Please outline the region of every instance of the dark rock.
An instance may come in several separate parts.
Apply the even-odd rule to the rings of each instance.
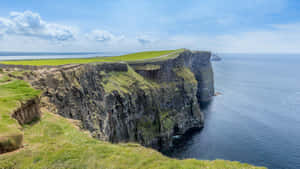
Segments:
[[[18,122],[18,123],[22,125],[30,123],[36,120],[40,119],[41,115],[40,107],[39,106],[39,102],[40,102],[39,98],[35,98],[27,101],[25,103],[21,103],[21,105],[12,115],[13,119],[14,117]]]
[[[194,128],[202,128],[204,116],[200,108],[200,102],[211,100],[214,94],[213,79],[213,73],[210,61],[210,52],[193,52],[186,50],[176,58],[148,63],[134,63],[128,65],[127,63],[98,63],[79,65],[71,65],[56,67],[39,68],[33,67],[38,70],[33,72],[35,78],[28,78],[33,86],[44,91],[42,98],[42,105],[46,107],[51,111],[59,114],[65,117],[75,119],[82,121],[83,128],[89,130],[95,138],[115,143],[120,142],[138,142],[143,145],[163,151],[173,146],[173,136],[179,136]]]
[[[212,54],[211,59],[211,61],[221,61],[222,59],[219,55],[215,54]]]

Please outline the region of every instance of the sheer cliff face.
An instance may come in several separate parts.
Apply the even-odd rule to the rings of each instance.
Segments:
[[[93,136],[102,140],[114,142],[138,142],[143,145],[155,148],[159,150],[166,150],[172,146],[172,138],[176,135],[181,135],[190,129],[195,128],[201,128],[203,124],[203,114],[200,109],[199,105],[200,101],[209,101],[213,94],[213,75],[210,60],[210,53],[185,51],[176,58],[163,61],[150,62],[146,63],[110,63],[78,65],[53,69],[50,71],[39,73],[39,81],[31,81],[35,87],[43,90],[42,103],[52,111],[69,118],[81,120],[84,128],[89,130]]]

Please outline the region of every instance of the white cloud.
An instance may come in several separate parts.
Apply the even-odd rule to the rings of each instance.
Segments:
[[[285,52],[294,53],[300,53],[299,43],[300,44],[300,23],[293,23],[295,24],[290,24],[272,25],[271,29],[260,30],[245,32],[238,33],[219,36],[217,37],[217,41],[222,42],[221,45],[222,51],[237,52],[263,53],[287,53]]]
[[[115,35],[108,31],[104,30],[95,30],[91,31],[91,32],[87,34],[87,37],[91,40],[97,41],[99,42],[103,42],[116,41],[123,40],[125,37],[122,35],[119,36]]]
[[[36,37],[41,39],[61,41],[71,40],[75,38],[75,36],[76,32],[74,28],[58,24],[52,23],[47,22],[41,19],[40,15],[38,13],[34,13],[30,11],[26,11],[22,13],[20,12],[11,12],[9,18],[0,18],[0,34],[5,35],[15,35],[32,37]]]
[[[154,42],[155,40],[153,37],[153,36],[147,34],[143,34],[143,35],[136,36],[138,37],[136,38],[139,43],[143,45],[146,45]]]
[[[155,40],[155,43],[148,43],[147,47],[154,49],[184,48],[188,48],[196,50],[208,50],[218,52],[225,52],[248,53],[300,53],[300,47],[299,49],[300,39],[300,23],[295,23],[291,24],[285,24],[269,25],[269,28],[253,30],[253,31],[236,32],[236,33],[218,35],[200,34],[183,35],[181,34],[169,36],[161,36],[160,40]]]

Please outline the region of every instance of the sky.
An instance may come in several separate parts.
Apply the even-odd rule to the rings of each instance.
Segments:
[[[75,0],[0,0],[0,51],[41,52],[127,52],[145,50],[156,50],[186,48],[197,50],[207,50],[219,53],[225,52],[236,53],[300,53],[300,0],[191,0],[177,1],[171,0],[87,0],[83,1]]]

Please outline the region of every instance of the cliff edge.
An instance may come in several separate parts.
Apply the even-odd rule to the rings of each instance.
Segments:
[[[209,61],[210,53],[206,52],[193,52],[186,50],[181,52],[144,61],[103,63],[75,64],[58,66],[0,65],[0,168],[17,168],[21,169],[32,168],[179,168],[261,168],[245,164],[221,160],[209,161],[201,161],[192,159],[180,160],[169,158],[154,150],[132,143],[112,144],[108,142],[138,142],[143,145],[155,148],[162,151],[171,147],[173,143],[173,137],[183,134],[190,129],[202,127],[204,117],[199,103],[209,101],[213,94],[213,75],[211,65]],[[65,60],[52,61],[52,63],[69,62]],[[21,148],[17,151],[5,153],[19,148]],[[36,64],[40,64],[40,61],[32,61]]]
[[[184,51],[175,56],[168,58],[151,59],[146,61],[132,62],[96,63],[64,65],[66,66],[43,67],[25,66],[26,69],[36,69],[23,78],[30,82],[34,87],[43,91],[41,98],[43,106],[47,107],[50,111],[72,119],[81,120],[83,128],[89,130],[93,136],[98,139],[115,143],[120,142],[137,142],[145,146],[154,148],[161,151],[169,149],[173,144],[173,137],[182,135],[191,129],[203,127],[204,116],[201,111],[200,102],[209,102],[214,94],[213,79],[213,73],[210,61],[210,52],[193,52],[185,49]]]

